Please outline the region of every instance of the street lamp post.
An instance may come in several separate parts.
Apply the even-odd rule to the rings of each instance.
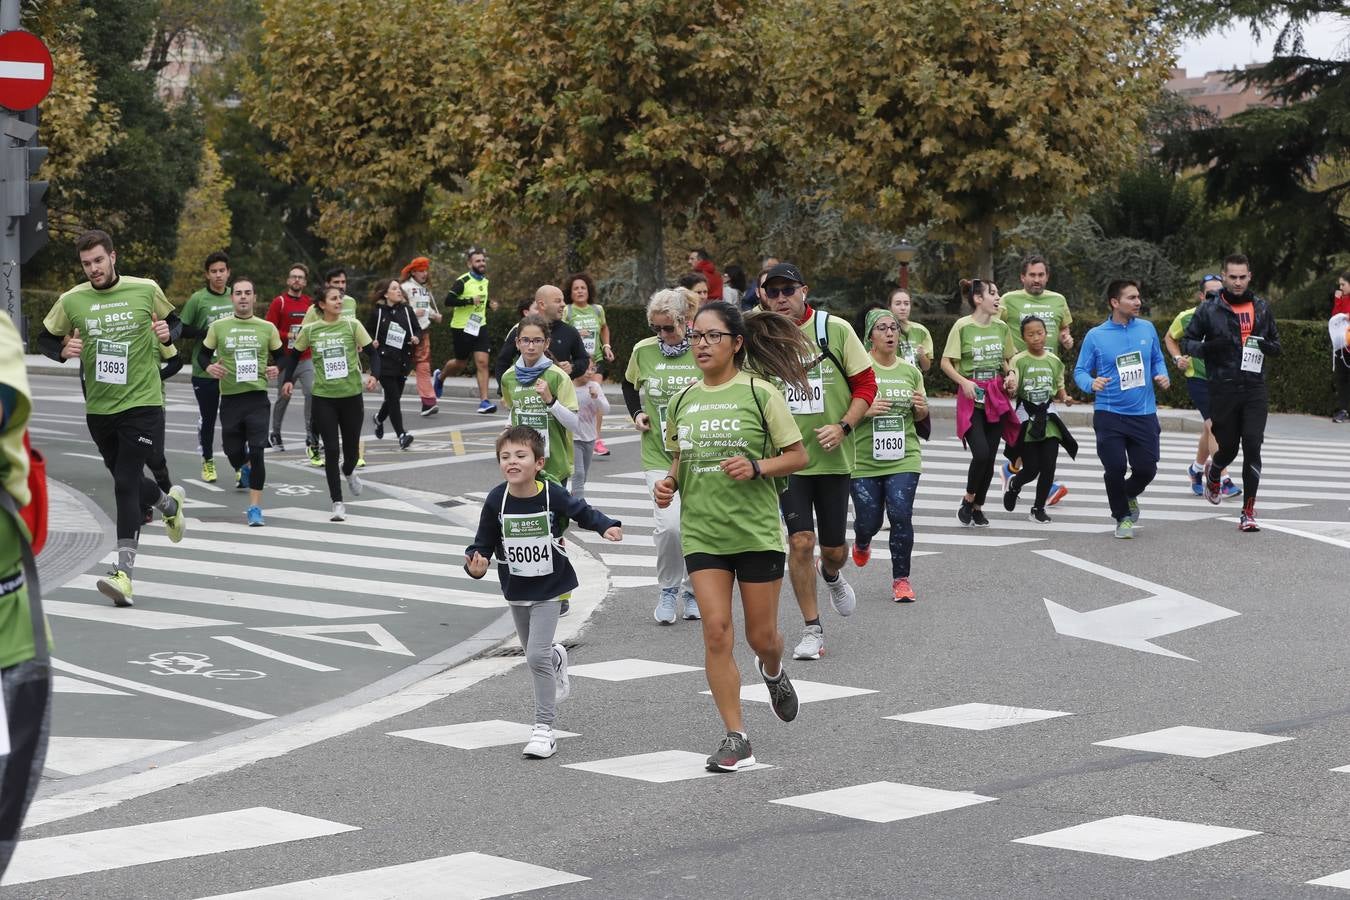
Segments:
[[[909,287],[909,267],[917,252],[917,247],[907,240],[903,239],[892,249],[899,264],[899,288],[907,291]]]

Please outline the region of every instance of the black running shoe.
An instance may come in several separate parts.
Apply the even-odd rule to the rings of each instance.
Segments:
[[[1006,511],[1013,512],[1016,507],[1018,499],[1018,493],[1010,489],[1004,492],[1003,499],[1003,505]]]
[[[971,526],[973,521],[973,505],[968,501],[963,500],[957,512],[957,516],[962,525],[967,526]]]
[[[1052,521],[1043,508],[1031,508],[1029,515],[1029,520],[1042,524],[1046,524]]]
[[[974,526],[979,527],[989,527],[991,524],[980,508],[972,508],[970,513]]]
[[[782,722],[791,722],[796,718],[799,707],[798,697],[793,686],[784,669],[780,663],[780,673],[778,677],[772,679],[765,674],[762,664],[756,659],[756,666],[768,690],[771,707],[775,716]]]
[[[729,732],[721,740],[717,748],[707,761],[707,770],[717,772],[733,772],[756,764],[748,739],[735,732]]]
[[[385,431],[383,420],[382,422],[378,415],[377,415],[372,417],[374,426],[374,435],[376,439],[383,439]]]

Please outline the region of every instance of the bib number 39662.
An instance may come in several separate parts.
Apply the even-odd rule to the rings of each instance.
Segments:
[[[258,380],[259,374],[258,356],[256,350],[248,349],[235,351],[235,382],[249,382]]]
[[[95,365],[95,380],[100,383],[122,385],[127,384],[129,349],[129,343],[99,339],[96,344]]]
[[[1260,347],[1259,339],[1249,336],[1243,348],[1240,369],[1245,372],[1262,373],[1264,360],[1264,354]]]
[[[1142,355],[1138,350],[1116,356],[1116,366],[1120,381],[1119,386],[1121,391],[1142,388],[1145,384],[1145,375]]]
[[[873,419],[873,431],[872,452],[874,460],[883,461],[903,460],[905,454],[905,420],[903,416],[879,416]]]
[[[824,413],[823,389],[823,380],[820,375],[816,374],[809,377],[805,391],[792,384],[785,385],[785,398],[790,411],[794,415],[812,415]]]

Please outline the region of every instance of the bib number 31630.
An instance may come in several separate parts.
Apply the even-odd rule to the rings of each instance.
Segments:
[[[874,459],[880,461],[892,461],[904,459],[906,442],[906,429],[904,416],[879,416],[873,419],[873,432],[872,451]]]

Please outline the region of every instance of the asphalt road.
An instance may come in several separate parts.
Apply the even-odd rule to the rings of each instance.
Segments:
[[[194,759],[110,771],[102,781],[49,783],[7,881],[6,897],[486,897],[533,889],[552,897],[1332,897],[1335,889],[1304,884],[1350,869],[1346,807],[1350,742],[1344,585],[1350,539],[1350,431],[1304,418],[1274,417],[1265,455],[1261,534],[1239,534],[1234,502],[1215,508],[1190,494],[1184,475],[1194,436],[1165,433],[1163,472],[1141,502],[1143,517],[1134,541],[1112,540],[1089,432],[1077,462],[1060,461],[1070,491],[1049,529],[997,510],[990,530],[961,529],[955,519],[965,460],[947,425],[927,447],[917,510],[916,605],[890,603],[888,562],[880,552],[864,570],[846,570],[861,599],[851,619],[825,612],[826,657],[787,665],[805,701],[797,722],[778,724],[763,702],[747,702],[747,728],[762,769],[705,778],[701,764],[720,732],[702,673],[698,624],[655,624],[650,516],[632,434],[615,415],[611,457],[597,462],[588,497],[625,522],[626,543],[606,546],[577,534],[588,592],[569,622],[574,695],[559,708],[559,754],[546,762],[521,760],[519,730],[532,716],[527,676],[513,656],[481,658],[388,695],[347,702],[306,688],[309,670],[268,677],[256,709],[299,709],[328,696],[328,712],[273,728],[218,733]],[[463,525],[497,475],[483,444],[496,426],[466,411],[433,424],[457,424],[464,450],[421,454],[369,456],[368,480],[429,493],[411,502],[436,504]],[[377,677],[382,653],[292,638],[287,651]],[[378,620],[419,655],[438,642],[419,638],[412,607]],[[158,703],[146,720],[167,727],[196,713],[190,704]],[[801,624],[788,587],[779,616],[791,645]],[[215,627],[163,631],[176,642],[230,632]],[[193,604],[194,614],[239,621],[244,612]],[[57,633],[65,657],[96,642]],[[419,530],[419,514],[392,507],[380,510]],[[754,686],[752,655],[737,651],[746,685]],[[297,469],[287,482],[320,484],[321,476]],[[319,586],[314,599],[357,603]],[[93,470],[80,490],[108,489]],[[253,631],[250,642],[280,641],[284,635]],[[237,513],[228,492],[207,498]],[[368,529],[373,546],[392,526]],[[447,531],[447,565],[459,548]]]

